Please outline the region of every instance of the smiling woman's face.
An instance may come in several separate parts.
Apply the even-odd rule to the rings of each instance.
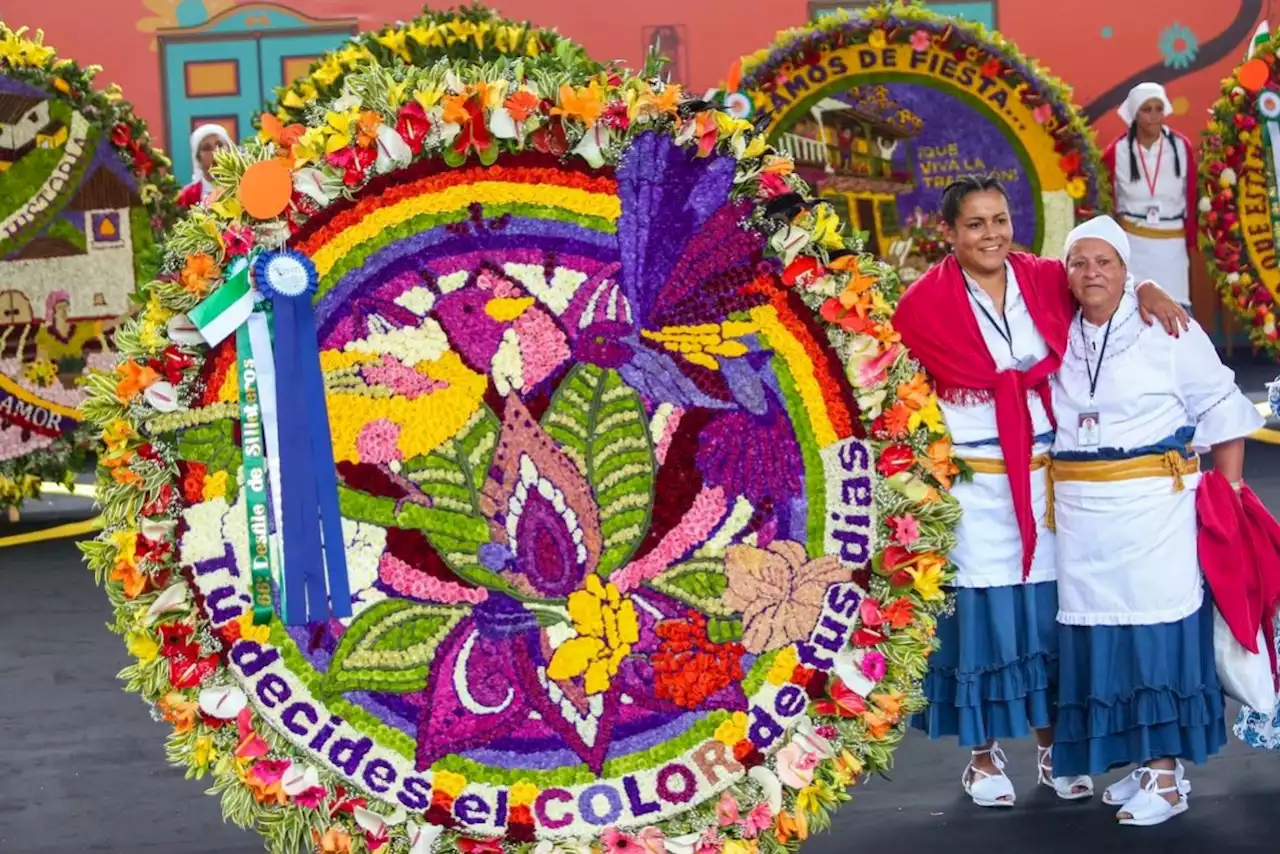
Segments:
[[[941,228],[944,238],[953,246],[957,260],[964,269],[975,275],[992,275],[1002,270],[1012,246],[1013,228],[1008,203],[1003,193],[993,189],[969,193],[963,199],[954,225],[943,222]]]
[[[1081,306],[1088,310],[1096,309],[1105,310],[1117,305],[1122,294],[1127,273],[1126,268],[1115,248],[1105,241],[1097,238],[1085,238],[1075,242],[1067,256],[1068,277],[1072,292]]]

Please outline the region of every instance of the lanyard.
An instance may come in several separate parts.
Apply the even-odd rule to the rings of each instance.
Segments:
[[[1151,197],[1155,199],[1156,193],[1156,188],[1160,172],[1165,141],[1162,135],[1158,141],[1157,148],[1158,150],[1154,174],[1150,173],[1147,167],[1147,161],[1145,149],[1140,146],[1140,160],[1141,166]]]
[[[1113,314],[1106,327],[1101,348],[1099,354],[1096,371],[1091,368],[1089,361],[1087,343],[1085,349],[1085,363],[1089,384],[1089,397],[1092,404],[1097,389],[1109,336],[1114,318]],[[1080,324],[1082,343],[1085,343],[1083,315],[1080,315]]]
[[[1011,358],[1017,360],[1013,345],[1013,338],[1006,312],[1002,309],[1000,317],[1003,324],[1003,328],[996,320],[994,316],[990,313],[976,296],[971,295],[971,297],[983,315],[1001,338],[1005,341],[1009,348]]]

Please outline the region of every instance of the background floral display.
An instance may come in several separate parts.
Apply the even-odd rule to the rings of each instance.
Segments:
[[[267,109],[284,123],[306,120],[307,106],[331,102],[342,93],[346,75],[353,69],[368,62],[389,65],[399,62],[428,68],[443,59],[480,63],[502,60],[520,61],[528,74],[538,67],[557,68],[567,64],[584,65],[588,63],[584,48],[551,29],[538,27],[530,22],[507,19],[479,3],[447,10],[433,10],[425,5],[420,15],[407,22],[399,21],[360,34],[344,47],[323,56],[311,67],[309,74],[291,83]]]
[[[1073,103],[1070,89],[1021,54],[1001,36],[977,24],[934,13],[917,3],[895,3],[861,9],[855,17],[841,14],[822,17],[813,24],[781,33],[772,47],[746,57],[729,106],[764,129],[770,141],[795,158],[802,174],[868,235],[868,249],[890,259],[911,277],[923,271],[924,254],[911,251],[911,226],[923,213],[935,212],[947,183],[963,174],[992,173],[1001,178],[1010,195],[1017,243],[1035,252],[1058,254],[1076,220],[1108,206],[1109,188],[1100,176],[1100,154],[1084,119]]]
[[[13,507],[38,494],[42,480],[68,480],[82,462],[89,438],[76,411],[84,392],[78,384],[87,367],[110,367],[109,340],[114,319],[128,312],[136,281],[153,275],[157,258],[152,231],[172,222],[174,186],[165,157],[151,146],[145,126],[113,87],[104,92],[94,90],[95,70],[58,57],[41,39],[0,25],[0,507]]]
[[[86,410],[101,430],[104,533],[84,550],[116,608],[115,627],[137,660],[122,676],[173,725],[168,756],[212,783],[230,820],[259,829],[275,851],[478,852],[628,850],[746,854],[798,847],[864,775],[887,769],[908,713],[917,708],[959,510],[946,491],[959,472],[932,388],[888,322],[900,286],[892,271],[851,246],[833,209],[813,199],[788,160],[741,122],[647,73],[632,77],[569,61],[553,73],[504,63],[370,64],[354,69],[317,121],[274,129],[242,150],[217,155],[218,200],[173,228],[146,308],[119,338],[125,358],[112,373],[95,376]],[[258,310],[233,335],[207,333],[209,310],[247,276],[267,288],[274,269],[308,270],[314,269],[313,327],[340,511],[347,600],[301,621],[287,616],[289,560],[262,598],[255,579],[277,550],[252,496],[263,493],[260,363],[242,350]],[[310,416],[280,408],[280,436],[305,437]],[[285,303],[272,301],[278,347]]]
[[[1280,219],[1280,204],[1277,200],[1277,132],[1280,128],[1280,76],[1276,69],[1277,38],[1273,33],[1271,38],[1257,45],[1252,56],[1222,82],[1222,96],[1213,106],[1208,126],[1202,134],[1200,176],[1203,188],[1199,214],[1201,248],[1226,305],[1244,320],[1254,343],[1273,355],[1280,355],[1280,332],[1277,328],[1276,303],[1280,296],[1280,267],[1277,263],[1276,226]]]

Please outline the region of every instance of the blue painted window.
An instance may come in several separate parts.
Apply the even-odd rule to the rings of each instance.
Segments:
[[[273,98],[275,90],[303,71],[314,58],[339,46],[358,30],[355,19],[317,19],[264,3],[245,3],[208,20],[200,20],[186,2],[178,8],[180,28],[162,31],[158,36],[162,81],[162,102],[167,136],[177,179],[184,184],[192,179],[188,138],[195,126],[207,122],[221,123],[234,137],[243,138],[252,133],[252,121]]]

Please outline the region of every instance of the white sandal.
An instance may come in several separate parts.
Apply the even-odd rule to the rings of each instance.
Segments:
[[[990,748],[971,751],[972,757],[990,753],[992,761],[999,773],[994,775],[975,767],[971,760],[962,776],[962,782],[965,791],[975,804],[981,807],[1008,808],[1015,806],[1016,795],[1012,782],[1004,772],[1007,757],[994,741]]]
[[[1052,777],[1052,747],[1045,748],[1037,745],[1037,758],[1038,784],[1052,788],[1060,799],[1072,801],[1090,798],[1094,795],[1094,786],[1091,777],[1087,775],[1079,775],[1072,777]],[[1078,787],[1084,791],[1075,791]]]
[[[1138,791],[1121,809],[1117,815],[1120,825],[1146,827],[1159,825],[1171,818],[1187,811],[1188,807],[1187,797],[1180,792],[1180,787],[1177,781],[1176,771],[1163,770],[1145,767],[1138,770],[1147,778]],[[1160,776],[1173,777],[1176,785],[1168,787],[1160,787],[1159,780]],[[1170,804],[1162,795],[1177,792],[1179,796],[1176,804]],[[1130,818],[1119,818],[1127,812]]]
[[[1141,783],[1142,769],[1138,768],[1124,778],[1112,784],[1105,789],[1102,800],[1106,804],[1112,806],[1122,806],[1138,793],[1142,787]],[[1191,781],[1185,778],[1185,768],[1179,759],[1176,763],[1175,773],[1179,793],[1183,796],[1189,795],[1191,788]]]

